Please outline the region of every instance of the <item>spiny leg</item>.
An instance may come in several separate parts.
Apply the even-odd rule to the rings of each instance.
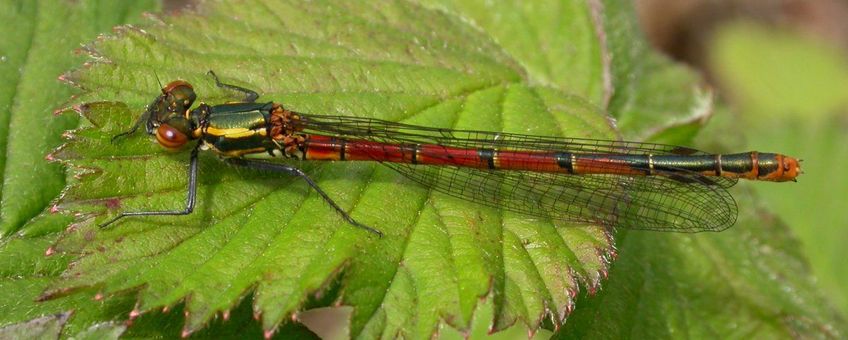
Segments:
[[[345,221],[355,226],[382,237],[383,233],[376,229],[368,226],[359,222],[354,219],[336,203],[330,198],[328,194],[321,189],[308,175],[298,168],[283,164],[243,159],[244,158],[227,158],[226,162],[234,165],[256,169],[283,173],[300,177],[322,197],[324,201],[328,203],[331,207],[339,213]]]
[[[214,72],[211,69],[207,74],[211,76],[215,81],[218,87],[242,93],[245,95],[244,102],[253,103],[258,99],[259,95],[258,93],[252,90],[242,87],[230,84],[222,83]]]
[[[188,187],[187,192],[186,205],[184,209],[180,210],[151,211],[129,212],[123,212],[112,219],[100,225],[100,228],[105,228],[122,218],[130,216],[150,216],[173,215],[187,215],[193,212],[195,204],[198,167],[198,156],[199,144],[194,147],[191,153],[190,164],[188,172]]]

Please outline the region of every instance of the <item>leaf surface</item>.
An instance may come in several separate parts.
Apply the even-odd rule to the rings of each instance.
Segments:
[[[603,291],[596,297],[584,300],[556,338],[593,337],[616,337],[654,338],[683,336],[697,338],[720,336],[782,338],[798,335],[820,338],[839,338],[844,331],[844,322],[814,285],[809,266],[798,251],[799,244],[787,227],[765,210],[744,208],[735,228],[718,234],[685,235],[630,232],[618,239],[620,259],[614,263]],[[736,190],[737,200],[750,205],[758,200],[750,191]]]
[[[275,100],[298,112],[363,116],[423,125],[579,137],[613,137],[607,119],[584,98],[528,82],[523,71],[498,45],[455,17],[404,2],[358,3],[245,2],[209,2],[193,20],[165,18],[163,24],[141,30],[131,29],[87,47],[98,63],[69,77],[83,87],[102,89],[82,96],[77,110],[86,118],[83,127],[69,134],[69,143],[52,156],[67,163],[80,178],[66,190],[61,207],[88,215],[56,248],[60,251],[82,255],[45,296],[60,296],[88,286],[107,295],[138,289],[137,311],[143,313],[184,302],[187,334],[202,328],[214,315],[225,314],[251,291],[253,308],[269,335],[313,298],[342,287],[335,302],[355,306],[351,333],[362,337],[405,335],[428,338],[443,320],[459,329],[468,329],[479,299],[495,298],[495,329],[502,329],[520,320],[535,329],[547,315],[560,324],[573,307],[573,297],[582,285],[597,288],[612,240],[602,228],[565,226],[521,215],[501,212],[425,190],[380,165],[360,163],[298,163],[353,217],[386,233],[380,240],[348,225],[298,179],[228,167],[211,155],[201,156],[197,210],[190,216],[126,219],[106,231],[95,226],[116,212],[181,208],[185,195],[187,153],[167,153],[141,134],[114,145],[109,141],[114,134],[126,130],[158,90],[157,78],[190,80],[202,100],[213,104],[235,99],[233,94],[217,88],[205,72],[211,68],[229,82],[258,90],[262,100]]]
[[[36,325],[45,326],[43,336],[56,336],[60,330],[65,334],[82,334],[88,327],[113,318],[116,313],[108,308],[102,313],[103,305],[83,295],[41,303],[35,300],[68,265],[70,257],[59,254],[47,258],[44,253],[74,218],[65,215],[48,213],[51,202],[65,185],[65,171],[61,165],[49,162],[44,157],[61,143],[61,132],[76,125],[77,119],[72,116],[54,116],[53,111],[68,101],[69,95],[78,92],[55,79],[69,68],[78,65],[86,59],[72,51],[82,43],[95,38],[97,33],[107,31],[115,25],[139,19],[142,11],[156,9],[155,1],[114,2],[113,1],[4,1],[0,6],[0,77],[0,165],[2,169],[2,205],[0,211],[0,326],[5,330],[25,330],[28,337],[35,336]],[[121,306],[122,301],[115,299],[109,307]]]
[[[185,196],[186,153],[167,153],[141,134],[111,145],[110,136],[125,130],[158,92],[159,80],[186,79],[196,86],[200,99],[212,104],[238,99],[233,93],[218,90],[204,72],[212,68],[227,81],[258,90],[263,98],[302,112],[364,116],[435,126],[579,137],[612,138],[618,135],[686,142],[711,110],[710,94],[702,94],[692,73],[650,51],[635,26],[633,11],[626,2],[560,1],[507,3],[423,1],[421,6],[404,2],[356,3],[277,1],[204,2],[199,13],[186,13],[138,28],[122,28],[117,34],[84,47],[94,64],[67,77],[88,91],[75,100],[84,117],[81,128],[69,134],[68,144],[52,155],[73,169],[61,208],[80,213],[81,221],[54,247],[59,253],[45,261],[41,255],[68,219],[63,214],[31,221],[21,236],[2,245],[8,279],[25,272],[26,280],[3,280],[6,293],[23,291],[34,297],[45,289],[54,299],[38,304],[7,295],[2,305],[15,307],[0,324],[23,321],[72,306],[84,306],[65,327],[66,334],[96,337],[124,331],[105,320],[126,318],[131,309],[142,314],[126,332],[135,338],[178,334],[260,336],[252,316],[260,318],[265,334],[287,338],[315,336],[296,323],[284,322],[302,310],[325,305],[352,304],[351,334],[363,337],[430,337],[444,322],[466,333],[480,322],[479,304],[493,307],[493,331],[520,321],[533,332],[547,319],[560,324],[580,297],[581,312],[562,334],[631,334],[636,326],[645,335],[695,334],[732,335],[738,330],[723,315],[736,312],[771,335],[810,330],[832,335],[841,333],[838,320],[821,301],[791,240],[781,227],[755,228],[739,241],[725,234],[688,236],[630,232],[624,239],[612,281],[594,298],[612,253],[611,237],[595,226],[569,227],[485,208],[427,191],[385,168],[366,164],[299,164],[353,216],[388,233],[378,240],[344,223],[306,186],[295,179],[224,166],[212,155],[202,157],[198,208],[192,216],[125,220],[114,229],[101,231],[93,225],[120,211],[180,208]],[[771,249],[777,249],[776,259],[749,264]],[[797,275],[797,279],[776,283],[769,275]],[[619,131],[612,131],[605,110],[618,119]],[[757,201],[743,196],[743,217]],[[644,298],[631,296],[635,286],[645,287]],[[56,283],[53,278],[73,259],[72,265]],[[717,277],[735,285],[725,288],[714,284]],[[736,294],[756,295],[754,299],[727,298]],[[92,301],[98,291],[104,300]]]
[[[780,150],[804,160],[803,165],[805,174],[796,185],[786,188],[770,186],[756,186],[755,190],[763,199],[763,203],[773,211],[777,211],[801,241],[799,250],[809,259],[812,271],[834,306],[838,307],[843,316],[848,312],[848,293],[844,288],[848,283],[848,267],[843,265],[846,254],[845,242],[848,238],[848,216],[844,207],[844,192],[848,192],[848,183],[842,171],[848,164],[848,137],[845,133],[848,122],[848,68],[844,51],[797,33],[769,29],[748,25],[733,25],[720,33],[712,57],[718,76],[743,113],[721,126],[735,126],[747,133],[735,139],[749,148]]]
[[[26,221],[40,213],[64,186],[64,173],[59,164],[47,162],[44,158],[48,151],[61,144],[61,132],[76,125],[76,118],[70,115],[55,117],[52,112],[68,99],[74,91],[55,79],[61,74],[84,60],[81,56],[73,57],[72,52],[83,41],[93,39],[96,34],[124,21],[126,16],[138,16],[142,10],[153,7],[150,1],[141,1],[128,4],[94,1],[84,1],[72,4],[49,1],[7,1],[0,5],[0,34],[5,38],[0,40],[0,80],[0,151],[0,167],[2,171],[2,204],[0,208],[0,237],[9,235],[20,229]],[[63,39],[54,39],[58,33]]]

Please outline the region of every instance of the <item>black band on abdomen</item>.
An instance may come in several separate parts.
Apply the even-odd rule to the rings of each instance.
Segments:
[[[574,169],[572,160],[573,156],[571,153],[559,152],[555,154],[556,161],[559,167],[567,170],[568,174],[574,174]]]
[[[477,152],[479,157],[481,161],[486,161],[489,169],[496,169],[495,163],[494,161],[495,151],[492,149],[479,149]]]

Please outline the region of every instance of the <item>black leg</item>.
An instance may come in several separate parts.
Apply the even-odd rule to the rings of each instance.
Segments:
[[[183,210],[151,211],[129,212],[124,212],[110,220],[100,225],[101,228],[105,228],[124,217],[133,216],[146,216],[169,215],[187,215],[192,213],[195,204],[198,166],[198,155],[199,143],[191,152],[190,164],[188,174],[188,188],[187,192],[186,205]]]
[[[335,210],[349,223],[355,226],[382,237],[383,233],[376,229],[363,224],[355,220],[345,211],[334,202],[308,175],[298,168],[283,164],[237,158],[227,158],[226,161],[230,164],[262,170],[285,173],[291,175],[297,176],[303,179],[310,186]]]
[[[149,119],[150,115],[150,111],[146,110],[137,120],[131,128],[127,131],[118,134],[113,136],[111,140],[112,143],[115,143],[119,138],[131,135],[137,131],[141,125]]]
[[[223,88],[242,93],[245,95],[244,102],[253,103],[258,99],[259,95],[258,93],[252,90],[238,86],[229,84],[222,83],[214,72],[211,70],[207,73],[215,80],[217,87]]]

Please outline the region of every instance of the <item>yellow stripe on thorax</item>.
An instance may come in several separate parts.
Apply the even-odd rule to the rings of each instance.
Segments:
[[[256,135],[265,136],[267,132],[265,129],[256,129],[238,128],[234,128],[220,129],[212,127],[205,128],[205,134],[216,136],[228,138],[241,138],[254,136]]]

